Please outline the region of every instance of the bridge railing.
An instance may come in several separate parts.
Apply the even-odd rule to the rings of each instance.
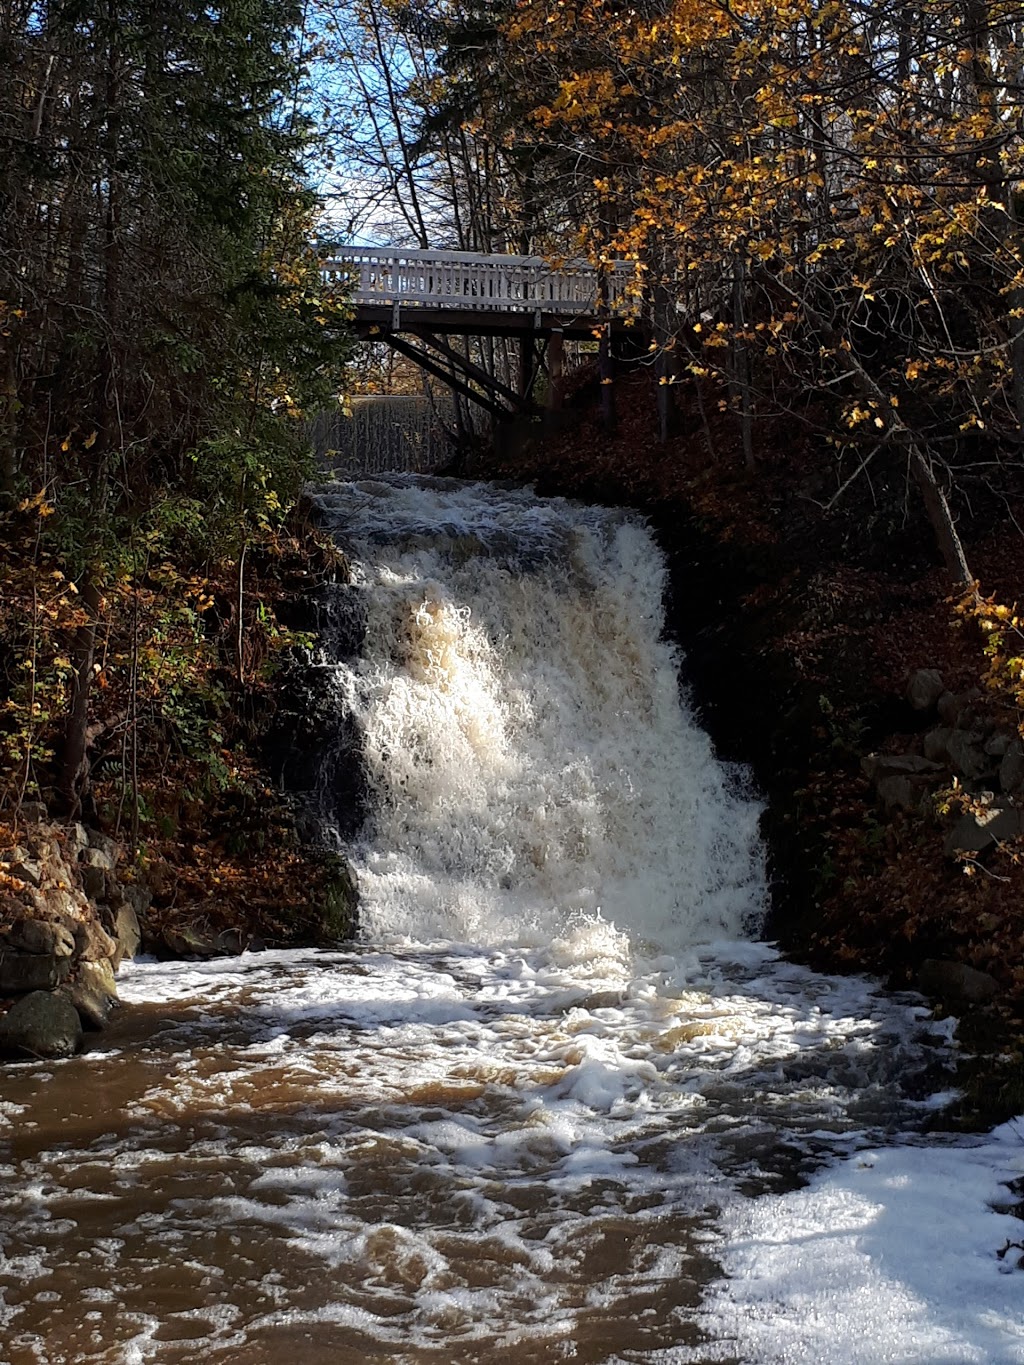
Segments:
[[[539,311],[568,316],[597,315],[601,305],[599,270],[588,263],[570,262],[556,267],[541,257],[387,248],[344,248],[324,264],[323,273],[327,279],[343,279],[351,283],[355,304],[446,308],[472,311],[521,312]],[[629,304],[629,285],[635,274],[631,263],[615,262],[607,271],[609,311],[624,312]]]

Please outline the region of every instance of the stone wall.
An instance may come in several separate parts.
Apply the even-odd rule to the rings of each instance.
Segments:
[[[66,1057],[81,1048],[84,1030],[103,1029],[117,1001],[116,973],[122,961],[135,955],[141,940],[140,920],[150,901],[149,891],[130,880],[123,848],[113,839],[79,824],[66,827],[50,822],[42,806],[24,805],[8,846],[0,849],[0,1057]]]

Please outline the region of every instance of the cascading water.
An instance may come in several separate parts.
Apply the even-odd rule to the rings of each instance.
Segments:
[[[131,1015],[86,1055],[55,1067],[13,1067],[0,1108],[3,1171],[14,1194],[0,1214],[0,1331],[14,1365],[142,1362],[221,1365],[354,1365],[369,1362],[548,1365],[560,1362],[734,1361],[743,1353],[699,1306],[716,1268],[719,1223],[749,1194],[795,1184],[817,1161],[896,1133],[914,1142],[948,1049],[917,998],[886,995],[864,980],[817,975],[740,936],[758,921],[766,899],[755,803],[720,762],[679,696],[675,651],[661,638],[664,565],[644,526],[627,516],[508,490],[401,477],[317,489],[313,497],[353,564],[353,583],[339,588],[315,671],[326,699],[318,809],[357,867],[363,947],[255,954],[202,964],[136,963],[122,980]],[[352,805],[352,765],[360,765],[362,801]]]
[[[761,919],[765,895],[756,806],[714,756],[679,692],[678,659],[663,637],[664,560],[643,524],[620,513],[479,485],[407,476],[324,488],[314,499],[324,522],[355,561],[353,586],[366,633],[362,657],[335,663],[338,706],[356,723],[372,815],[354,850],[363,900],[362,926],[370,939],[400,934],[420,941],[541,942],[602,915],[641,941],[672,951],[717,937],[734,938]]]

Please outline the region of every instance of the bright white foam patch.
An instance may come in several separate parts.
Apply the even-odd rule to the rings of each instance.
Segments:
[[[1017,1269],[1024,1224],[1004,1211],[1018,1201],[1007,1186],[1024,1178],[1024,1121],[1006,1124],[989,1138],[947,1147],[870,1149],[813,1178],[805,1190],[731,1206],[724,1220],[723,1266],[728,1278],[712,1290],[705,1311],[712,1334],[733,1342],[744,1360],[804,1365],[875,1365],[881,1361],[923,1365],[1005,1365],[1024,1362],[1024,1271]]]
[[[612,920],[619,930],[670,951],[717,937],[735,937],[763,916],[766,890],[756,806],[714,754],[679,693],[676,651],[662,639],[665,562],[645,525],[623,514],[481,485],[401,477],[321,488],[316,495],[323,517],[355,565],[352,592],[366,617],[363,657],[333,664],[340,708],[357,722],[373,817],[353,855],[360,881],[362,930],[372,939],[549,943],[575,915]]]

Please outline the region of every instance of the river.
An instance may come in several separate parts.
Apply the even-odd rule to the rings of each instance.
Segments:
[[[720,764],[678,684],[678,656],[663,637],[664,564],[644,525],[628,516],[508,491],[405,477],[323,489],[320,509],[354,564],[333,608],[342,625],[313,661],[338,720],[338,741],[324,765],[357,764],[369,814],[345,848],[360,880],[362,942],[329,950],[271,951],[200,963],[138,961],[121,974],[125,1011],[84,1055],[61,1064],[11,1066],[0,1103],[3,1332],[12,1365],[153,1362],[319,1365],[329,1362],[726,1362],[749,1358],[730,1330],[701,1307],[722,1274],[723,1220],[747,1202],[795,1190],[818,1167],[876,1144],[922,1146],[944,1102],[953,1049],[920,998],[887,994],[870,981],[812,974],[756,940],[768,897],[755,798],[740,772]],[[339,841],[336,793],[318,793],[322,837]]]

